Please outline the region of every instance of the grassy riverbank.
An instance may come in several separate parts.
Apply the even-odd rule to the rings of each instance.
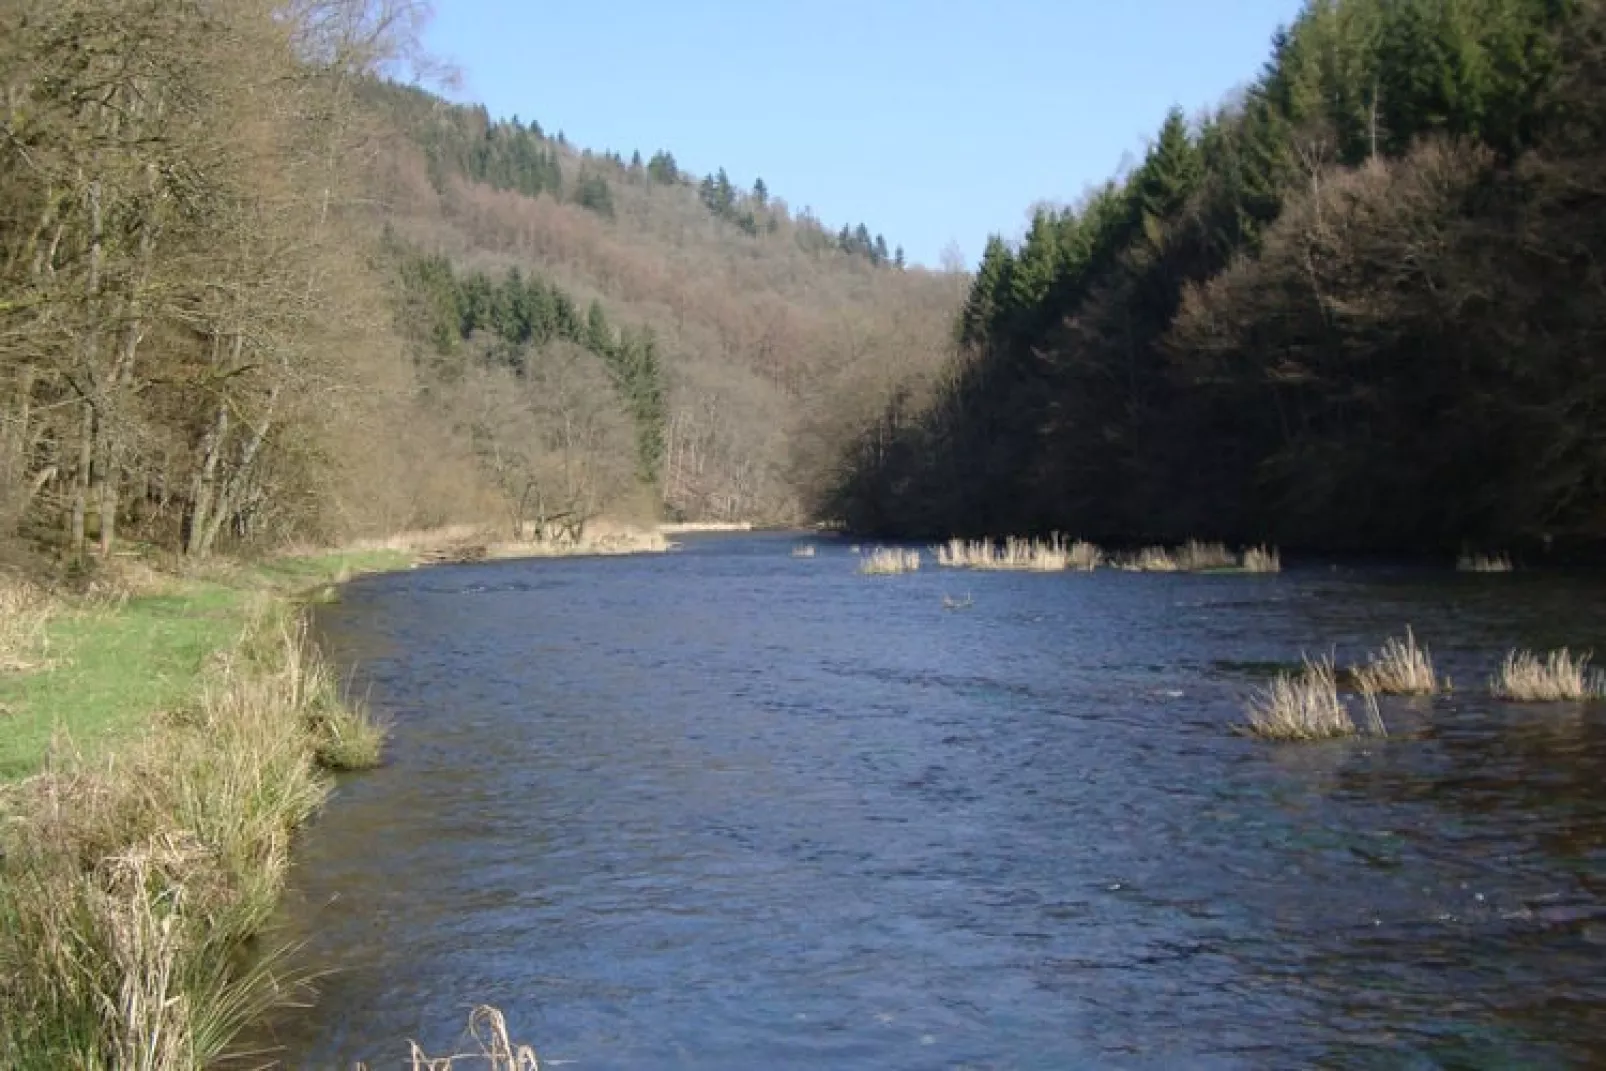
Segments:
[[[241,954],[273,909],[283,884],[291,835],[326,798],[332,772],[377,763],[382,733],[361,710],[342,700],[336,677],[307,641],[296,594],[322,589],[360,570],[403,567],[410,559],[397,551],[279,559],[260,565],[221,566],[187,577],[140,572],[128,589],[34,607],[40,623],[0,683],[0,778],[0,1024],[0,1065],[9,1068],[122,1068],[199,1071],[223,1054],[242,1025],[288,992],[273,968],[276,957]]]

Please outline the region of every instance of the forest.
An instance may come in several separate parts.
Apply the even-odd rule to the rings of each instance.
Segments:
[[[1606,534],[1606,370],[1601,334],[1606,324],[1606,7],[1593,0],[1313,0],[1274,41],[1269,62],[1241,93],[1200,117],[1172,111],[1137,165],[1069,205],[1040,208],[1021,241],[990,240],[953,330],[958,350],[937,375],[909,378],[860,429],[817,509],[862,531],[913,536],[1059,532],[1113,543],[1204,538],[1346,552],[1444,552],[1464,548],[1599,549]]]
[[[799,521],[892,381],[947,354],[946,326],[963,296],[963,275],[908,270],[864,224],[836,231],[770,192],[761,178],[739,190],[723,170],[703,179],[681,170],[671,152],[589,151],[520,118],[497,119],[420,87],[451,82],[419,44],[428,6],[413,0],[0,0],[0,416],[0,550],[77,569],[129,547],[200,557],[299,542],[327,543],[460,522],[506,525],[516,538],[600,517]]]

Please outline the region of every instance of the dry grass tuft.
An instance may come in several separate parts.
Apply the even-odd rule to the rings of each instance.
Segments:
[[[469,1071],[476,1068],[485,1071],[541,1071],[534,1047],[513,1042],[510,1037],[504,1016],[494,1007],[483,1005],[474,1009],[470,1016],[467,1034],[479,1051],[431,1058],[414,1042],[410,1042],[410,1071]],[[366,1071],[366,1065],[358,1064],[359,1071]]]
[[[1429,695],[1439,692],[1439,682],[1432,663],[1430,652],[1416,643],[1412,630],[1408,626],[1405,641],[1390,636],[1380,652],[1368,654],[1368,665],[1353,670],[1357,686],[1364,694]]]
[[[803,545],[793,547],[791,553],[792,557],[802,559],[811,559],[816,556],[817,550],[814,545]]]
[[[1178,569],[1189,572],[1238,568],[1239,562],[1235,555],[1222,543],[1204,543],[1194,540],[1190,540],[1175,552],[1174,556]]]
[[[990,540],[969,541],[954,539],[935,550],[939,566],[953,568],[968,568],[980,570],[1053,572],[1070,570],[1093,571],[1104,561],[1104,554],[1095,545],[1082,541],[1069,541],[1057,534],[1046,540],[1008,537],[1001,546]]]
[[[1508,653],[1499,671],[1490,681],[1491,693],[1495,698],[1518,702],[1550,702],[1598,700],[1606,697],[1606,674],[1589,668],[1590,653],[1574,657],[1565,647],[1548,653],[1543,660],[1528,650],[1514,650]]]
[[[1335,671],[1330,657],[1314,662],[1306,658],[1299,674],[1281,673],[1269,684],[1252,695],[1247,705],[1248,723],[1245,728],[1248,733],[1266,739],[1284,741],[1308,741],[1353,736],[1359,732],[1347,708],[1338,696]],[[1374,732],[1381,728],[1381,718],[1374,724]]]
[[[1111,563],[1117,569],[1130,572],[1177,572],[1181,567],[1174,556],[1167,548],[1159,546],[1151,546],[1132,553],[1116,556]]]
[[[895,548],[878,548],[860,559],[859,572],[865,575],[894,575],[918,571],[921,565],[920,551]]]
[[[1487,555],[1476,553],[1464,553],[1458,558],[1457,569],[1462,572],[1483,573],[1508,573],[1515,570],[1511,559],[1507,554]]]
[[[43,668],[48,644],[47,625],[59,608],[44,590],[19,578],[0,573],[0,673],[25,672]]]
[[[1242,567],[1245,572],[1267,574],[1281,572],[1280,552],[1275,548],[1259,547],[1253,547],[1246,550],[1243,556]]]

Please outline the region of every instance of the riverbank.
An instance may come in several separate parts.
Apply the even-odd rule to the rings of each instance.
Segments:
[[[294,990],[279,972],[283,955],[241,956],[277,903],[287,869],[289,839],[326,799],[334,772],[377,764],[383,731],[341,696],[337,678],[308,641],[301,618],[301,594],[322,591],[358,572],[407,567],[412,558],[396,550],[280,558],[252,565],[215,564],[186,575],[162,574],[135,563],[119,570],[112,585],[81,596],[43,599],[35,592],[14,600],[32,615],[0,679],[0,1065],[9,1068],[97,1068],[200,1069],[216,1061],[247,1022]]]

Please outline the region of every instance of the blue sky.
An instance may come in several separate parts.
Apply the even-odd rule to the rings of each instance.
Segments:
[[[918,262],[935,265],[951,241],[973,265],[991,231],[1018,238],[1033,202],[1071,200],[1139,153],[1173,103],[1193,114],[1253,79],[1268,56],[1271,34],[1298,14],[1300,0],[1108,0],[809,0],[805,2],[678,0],[543,3],[532,0],[439,0],[427,44],[464,75],[458,98],[484,102],[495,116],[538,120],[549,133],[562,129],[573,143],[599,150],[669,149],[683,168],[702,175],[723,166],[744,187],[758,176],[796,209],[809,206],[831,227],[862,221]]]

